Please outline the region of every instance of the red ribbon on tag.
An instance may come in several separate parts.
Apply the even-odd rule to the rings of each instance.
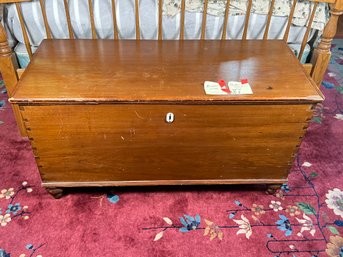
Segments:
[[[218,83],[220,86],[222,91],[223,91],[227,93],[231,93],[231,92],[226,84],[227,83],[223,80],[219,80]]]
[[[248,79],[241,79],[241,83],[243,84],[247,84],[248,83]]]

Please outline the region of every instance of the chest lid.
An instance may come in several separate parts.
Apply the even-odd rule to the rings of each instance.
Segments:
[[[260,102],[287,102],[302,103],[319,102],[323,100],[322,95],[289,48],[285,42],[277,40],[221,41],[135,41],[123,40],[119,41],[109,40],[44,40],[41,44],[19,82],[16,91],[10,101],[14,103],[29,104],[82,104],[113,103],[118,102],[122,103],[137,102],[141,103],[226,104]],[[253,91],[253,95],[206,95],[203,87],[204,81],[239,81],[244,78],[248,79]]]

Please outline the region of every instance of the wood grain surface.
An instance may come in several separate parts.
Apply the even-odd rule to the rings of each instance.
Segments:
[[[286,180],[289,168],[292,163],[294,151],[304,133],[304,127],[312,114],[310,105],[242,105],[237,106],[174,105],[121,104],[111,105],[81,105],[25,106],[21,110],[43,182],[47,185],[73,185],[77,182],[81,185],[97,185],[102,181],[116,181],[121,185],[139,184],[139,180],[144,184],[164,184],[191,183],[202,184],[214,181],[224,183],[250,183],[254,181],[275,183]],[[175,116],[174,122],[166,123],[165,119],[167,112],[173,112]]]
[[[294,55],[283,41],[170,41],[124,41],[102,40],[44,40],[35,54],[34,58],[21,78],[16,91],[10,101],[16,103],[27,103],[31,104],[48,103],[64,104],[69,103],[129,102],[186,103],[219,103],[223,104],[261,102],[309,103],[322,101],[323,97]],[[206,96],[203,87],[204,81],[217,81],[221,79],[228,81],[238,81],[246,77],[253,89],[254,95]]]

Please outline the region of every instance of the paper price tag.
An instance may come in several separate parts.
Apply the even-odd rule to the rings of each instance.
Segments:
[[[241,82],[230,81],[229,83],[228,81],[228,86],[231,92],[231,94],[235,95],[252,94],[253,94],[252,90],[249,84],[247,83],[242,84]]]
[[[221,86],[217,82],[205,81],[204,86],[205,93],[208,95],[228,95],[228,93],[222,90]]]
[[[231,81],[226,85],[225,81],[221,80],[220,79],[219,83],[210,81],[205,81],[204,84],[204,89],[206,94],[209,95],[236,95],[253,94],[252,90],[249,84],[248,83],[247,79],[244,79],[240,81],[242,82]]]

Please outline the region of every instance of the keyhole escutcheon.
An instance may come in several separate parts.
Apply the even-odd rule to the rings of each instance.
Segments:
[[[166,114],[166,122],[168,123],[172,123],[174,120],[174,114],[171,112],[170,112]]]

